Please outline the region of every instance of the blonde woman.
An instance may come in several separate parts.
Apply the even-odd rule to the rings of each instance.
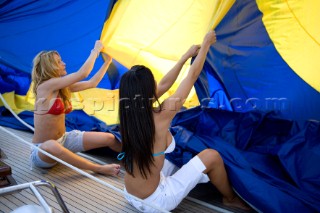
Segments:
[[[61,58],[57,51],[42,51],[36,55],[33,61],[32,78],[34,85],[33,91],[36,97],[34,116],[34,124],[35,130],[33,140],[34,144],[49,153],[72,165],[82,169],[89,170],[106,175],[117,175],[120,169],[120,165],[116,164],[103,165],[95,164],[73,153],[103,147],[109,147],[115,151],[121,151],[121,145],[113,135],[109,133],[99,132],[83,132],[76,130],[70,132],[66,132],[65,123],[65,115],[72,111],[72,107],[70,101],[71,92],[75,92],[96,87],[105,74],[112,60],[107,54],[103,54],[105,62],[94,76],[89,81],[80,81],[87,77],[90,73],[98,56],[103,48],[103,44],[98,40],[87,59],[80,69],[76,72],[69,74],[66,71],[66,65]],[[30,159],[33,166],[44,168],[51,168],[57,163],[56,161],[38,151],[38,148],[31,151]]]

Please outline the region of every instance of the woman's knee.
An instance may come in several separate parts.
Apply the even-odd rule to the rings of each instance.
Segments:
[[[61,144],[55,140],[49,140],[41,144],[40,148],[49,153],[55,156],[59,156],[63,151],[63,148]]]
[[[223,160],[221,156],[218,151],[217,151],[213,149],[208,149],[204,150],[198,154],[199,157],[203,162],[206,166],[207,168],[210,167],[215,167],[221,164],[223,164]]]

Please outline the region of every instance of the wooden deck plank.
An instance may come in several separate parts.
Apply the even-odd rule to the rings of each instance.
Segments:
[[[121,211],[126,212],[136,212],[124,199],[121,194],[117,195],[113,190],[76,173],[63,165],[57,165],[56,167],[45,174],[41,174],[41,171],[36,169],[30,170],[29,159],[30,147],[25,144],[17,142],[12,142],[12,138],[10,136],[4,137],[5,134],[1,133],[1,146],[7,157],[7,159],[1,159],[6,163],[12,167],[13,172],[13,176],[18,183],[22,183],[29,182],[41,179],[47,180],[53,182],[57,187],[68,207],[71,212],[117,212]],[[44,188],[41,192],[51,205],[53,203],[54,209],[60,210],[59,206],[56,202],[54,197],[49,189]],[[7,196],[4,196],[3,202],[0,203],[0,209],[5,206],[9,205],[9,209],[12,210],[18,207],[22,202],[8,202]],[[24,133],[17,133],[20,137],[30,141],[31,140],[31,136]],[[30,204],[37,200],[34,196],[33,200],[24,200],[23,204]],[[18,199],[14,193],[13,195],[9,195],[10,199],[14,198]],[[116,195],[117,200],[109,199],[114,197]],[[95,186],[95,190],[90,189],[91,186]],[[118,182],[115,179],[110,184]],[[64,171],[60,175],[59,171]],[[98,188],[100,193],[96,193]],[[28,195],[31,197],[34,195],[30,194]],[[104,192],[104,196],[100,195]]]
[[[89,192],[89,195],[93,196],[93,198],[99,199],[100,195],[96,194],[97,190],[96,189],[100,190],[102,193],[101,187],[97,186],[93,193],[90,189],[91,187],[96,185],[94,185],[88,186],[88,184],[84,184],[81,188],[81,189],[77,187],[78,185],[77,183],[81,182],[86,183],[84,182],[89,180],[83,179],[84,178],[80,175],[76,174],[77,175],[72,174],[71,170],[63,170],[59,167],[62,165],[58,165],[53,169],[49,171],[59,171],[59,173],[54,174],[54,178],[58,180],[59,181],[63,181],[67,183],[65,190],[66,189],[70,190],[73,189],[79,189],[79,196],[82,196],[88,192]],[[49,178],[46,179],[51,180],[52,175],[48,175],[48,174],[52,174],[52,172],[48,172],[50,173],[44,175],[48,177]],[[30,173],[28,169],[25,168],[21,168],[22,170],[25,169],[24,173]],[[14,153],[19,152],[19,150],[15,150]],[[78,197],[78,194],[74,194],[74,196]],[[84,192],[83,189],[87,189],[90,191],[85,190]],[[108,191],[113,192],[111,188],[110,190]],[[115,201],[118,201],[118,196],[117,198]],[[14,154],[12,153],[8,153],[12,155]],[[94,181],[93,184],[97,184]],[[123,195],[117,195],[121,197]]]
[[[12,210],[6,206],[2,205],[0,211],[0,213],[4,213],[9,212]],[[0,199],[0,202],[5,202],[1,200],[3,200],[6,198],[1,198],[3,199]]]
[[[1,197],[0,202],[4,204],[5,205],[0,205],[0,210],[3,211],[6,209],[10,211],[17,205],[11,201],[6,197]]]
[[[19,161],[19,159],[15,156],[18,152],[15,149],[13,153],[11,149],[11,153],[10,151],[6,152],[13,158],[6,164],[10,165],[12,162],[13,174],[18,182],[24,183],[27,182],[33,181],[43,179],[46,179],[38,173],[34,173],[25,165],[23,165],[23,162]],[[45,195],[48,200],[55,201],[55,199],[50,190],[48,189],[46,190],[44,190],[43,194]],[[51,181],[53,182],[54,178],[50,175],[51,176],[47,176],[46,180]],[[59,204],[56,204],[55,208],[61,208],[57,205]],[[61,189],[58,191],[67,191],[65,190],[61,190]],[[20,171],[15,171],[15,169],[19,170]]]

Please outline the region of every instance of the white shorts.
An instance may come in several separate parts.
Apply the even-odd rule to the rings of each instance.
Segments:
[[[169,161],[165,159],[164,165],[161,174],[160,181],[159,185],[153,194],[146,198],[144,201],[165,210],[170,211],[176,208],[180,203],[188,194],[198,183],[205,183],[209,181],[209,179],[207,175],[202,172],[207,168],[205,166],[198,156],[195,156],[186,164],[180,169]],[[133,197],[125,196],[129,203],[137,209],[142,212],[159,212],[159,211],[134,199]],[[127,192],[125,188],[125,192]]]
[[[56,141],[58,142],[66,148],[74,153],[84,151],[83,144],[83,137],[84,131],[74,130],[70,132],[67,132],[60,138]],[[33,147],[31,151],[30,157],[31,165],[34,166],[42,168],[50,168],[54,166],[58,162],[52,163],[48,163],[42,160],[39,155],[38,153],[38,149],[37,149]],[[39,147],[43,143],[34,144],[35,146]]]

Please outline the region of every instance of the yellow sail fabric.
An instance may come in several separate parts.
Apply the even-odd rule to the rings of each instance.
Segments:
[[[26,110],[33,111],[34,107],[34,105],[33,101],[28,98],[28,96],[20,95],[14,93],[16,92],[13,91],[11,92],[3,93],[2,95],[3,97],[6,102],[14,112],[18,114],[21,112]],[[0,106],[4,106],[4,104],[0,99]]]
[[[115,5],[111,14],[102,31],[101,38],[105,46],[105,51],[122,64],[128,68],[136,64],[143,64],[151,69],[158,81],[174,66],[176,62],[189,47],[194,44],[200,44],[205,34],[217,25],[232,6],[235,0],[137,0],[119,0]],[[92,115],[109,124],[115,124],[119,122],[118,117],[118,113],[119,97],[118,90],[110,90],[96,88],[72,94],[72,100],[73,109],[78,110],[84,110],[88,115]],[[17,113],[27,110],[34,111],[34,98],[32,91],[32,85],[25,96],[18,95],[13,92],[2,94],[10,107]],[[177,87],[188,72],[190,62],[187,62],[173,87],[161,98],[166,98],[175,91]],[[199,104],[194,89],[186,102],[185,107],[193,107]]]
[[[119,123],[118,117],[119,99],[119,94],[118,90],[109,90],[98,88],[94,88],[87,90],[83,91],[73,94],[72,102],[74,109],[81,109],[89,115],[95,116],[97,118],[103,121],[108,125],[115,124]]]
[[[189,47],[194,44],[200,44],[205,34],[217,25],[231,7],[235,0],[174,0],[176,1],[168,0],[121,0],[116,3],[108,20],[105,24],[101,35],[101,39],[105,46],[104,51],[111,55],[115,59],[128,68],[137,64],[142,64],[149,67],[153,72],[157,82],[173,67],[176,62]],[[174,92],[179,84],[188,72],[190,62],[187,62],[176,82],[163,99]],[[199,104],[193,89],[185,105],[187,107],[191,107]]]
[[[263,14],[263,22],[267,30],[270,37],[279,53],[286,62],[302,79],[319,92],[320,92],[320,73],[319,69],[320,65],[320,29],[319,25],[320,15],[319,11],[320,9],[320,0],[279,0],[275,2],[274,0],[257,0],[257,4],[260,10]]]

